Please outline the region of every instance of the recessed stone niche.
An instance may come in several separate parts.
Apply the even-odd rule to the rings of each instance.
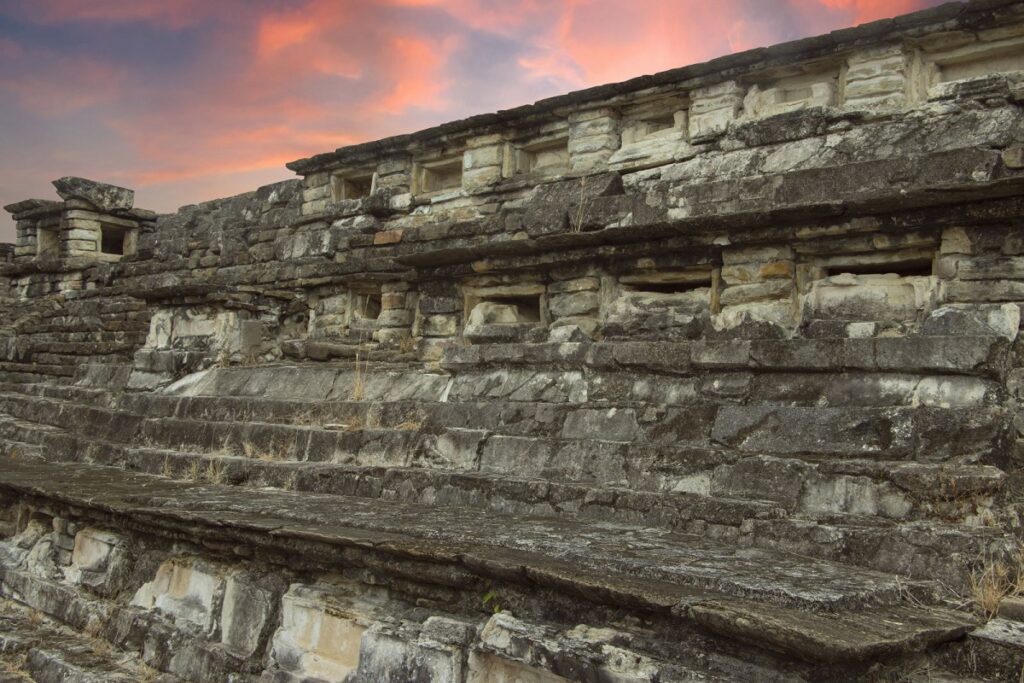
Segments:
[[[656,138],[685,134],[687,127],[686,101],[679,98],[657,100],[632,107],[623,112],[623,119],[621,133],[621,142],[623,147],[647,141]]]
[[[474,343],[509,341],[527,341],[545,330],[549,322],[549,317],[544,286],[540,284],[529,284],[465,289],[465,326],[463,332],[463,337]]]
[[[361,171],[347,171],[334,174],[331,178],[331,191],[333,201],[339,201],[361,199],[370,196],[374,189],[375,173],[369,170]]]
[[[613,287],[613,299],[604,311],[603,328],[605,336],[627,338],[677,337],[692,338],[700,335],[711,315],[718,307],[719,269],[710,264],[694,267],[640,271],[619,275]]]
[[[1010,39],[984,42],[975,41],[927,55],[930,84],[934,84],[986,76],[993,74],[1020,71],[1024,71],[1024,37],[1019,36]]]
[[[41,259],[52,258],[57,258],[60,254],[60,237],[59,228],[55,226],[51,228],[37,228],[37,257]]]
[[[507,155],[512,165],[509,175],[523,174],[556,175],[567,172],[570,168],[570,159],[567,135],[558,135],[553,137],[549,137],[512,144],[512,153]]]
[[[414,168],[413,181],[413,193],[420,195],[428,195],[461,189],[462,185],[463,161],[463,154],[434,160],[417,162]]]
[[[806,289],[803,304],[804,320],[830,320],[840,322],[867,322],[880,323],[883,327],[890,323],[903,324],[917,320],[922,313],[934,304],[936,293],[936,281],[933,275],[933,255],[930,251],[915,250],[907,252],[848,255],[842,255],[818,259],[811,272],[812,279]],[[849,331],[870,336],[882,328],[861,326]]]
[[[134,254],[136,249],[137,234],[136,230],[124,226],[112,225],[103,223],[100,228],[100,253],[107,256],[122,256]]]
[[[780,75],[772,80],[755,84],[751,87],[744,99],[744,111],[747,116],[756,117],[768,116],[790,112],[816,106],[833,106],[838,104],[838,85],[840,70],[838,65],[818,66],[809,72],[800,72]]]
[[[349,292],[349,297],[347,309],[349,326],[355,332],[367,331],[371,332],[376,329],[376,324],[382,309],[382,298],[380,285],[372,283],[351,285]]]

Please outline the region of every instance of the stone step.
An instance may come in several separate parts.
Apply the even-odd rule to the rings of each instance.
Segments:
[[[355,412],[343,423],[331,426],[167,418],[143,420],[136,414],[35,398],[25,401],[0,394],[0,408],[13,415],[65,427],[89,440],[69,447],[79,451],[103,440],[132,446],[144,444],[165,450],[240,456],[267,461],[325,462],[366,467],[407,467],[492,474],[567,483],[580,482],[652,491],[684,491],[720,497],[772,500],[795,515],[815,515],[841,513],[870,514],[892,519],[932,518],[983,524],[994,496],[1001,490],[1006,475],[993,466],[880,460],[750,454],[716,444],[687,448],[685,443],[653,444],[519,436],[458,427],[476,413],[459,409],[424,418],[413,404],[381,404],[368,412],[370,422],[399,423],[397,428],[367,426]],[[527,433],[538,431],[545,422],[542,408],[531,414],[516,414],[498,409],[492,422]],[[142,413],[152,414],[149,401],[131,403]],[[12,434],[12,440],[29,440]]]
[[[112,395],[111,391],[101,388],[88,387],[71,384],[29,383],[22,383],[0,382],[0,395],[15,397],[39,397],[89,405],[108,405]]]
[[[766,547],[784,547],[802,554],[924,578],[940,577],[950,585],[963,583],[976,558],[1004,551],[1009,541],[996,527],[967,526],[948,517],[890,519],[880,515],[851,514],[833,511],[791,514],[776,502],[726,495],[663,491],[643,491],[600,484],[584,484],[518,477],[514,475],[415,468],[367,467],[248,458],[114,444],[93,439],[64,437],[42,447],[11,444],[27,457],[44,455],[49,462],[88,462],[191,481],[385,499],[417,504],[427,507],[446,506],[539,516],[576,515],[585,519],[642,524]],[[921,475],[924,485],[935,477],[926,472]]]
[[[104,640],[75,631],[45,617],[39,611],[31,610],[9,600],[0,599],[0,681],[32,681],[39,683],[176,683],[181,680],[175,676],[160,673],[144,665],[135,654],[116,649]]]
[[[681,629],[695,630],[742,648],[754,646],[812,662],[851,662],[903,655],[959,638],[975,623],[971,615],[922,603],[931,600],[931,587],[890,575],[772,550],[752,548],[642,526],[482,512],[460,508],[425,508],[415,504],[342,496],[239,488],[176,481],[93,465],[13,461],[0,470],[0,491],[48,500],[48,508],[59,514],[71,509],[82,522],[171,538],[185,532],[192,541],[231,552],[233,548],[258,555],[266,565],[289,564],[300,555],[308,566],[326,570],[339,564],[376,567],[379,572],[406,572],[410,561],[425,563],[435,573],[444,567],[504,585],[569,594],[596,605],[627,606],[675,620]]]
[[[852,408],[723,404],[693,407],[643,408],[639,405],[558,407],[540,403],[459,406],[442,403],[416,407],[407,403],[370,406],[361,415],[353,405],[343,402],[337,405],[348,431],[381,429],[394,432],[424,432],[440,436],[454,429],[480,431],[480,437],[494,435],[492,447],[514,453],[538,466],[566,443],[581,441],[607,442],[599,448],[614,451],[621,443],[642,447],[705,450],[788,457],[971,462],[1009,466],[1014,438],[1013,411],[1000,406]],[[323,436],[323,418],[332,416],[311,412],[292,418],[301,424],[194,418],[142,420],[149,401],[126,398],[126,405],[136,406],[141,414],[15,394],[0,395],[0,411],[19,418],[89,430],[112,439],[129,440],[136,436],[176,448],[186,444],[213,450],[254,439],[287,444],[294,459],[324,459],[333,457],[331,443],[338,435]],[[405,448],[408,434],[384,437]],[[603,467],[623,467],[612,454]],[[507,457],[495,466],[507,466]]]
[[[910,336],[856,339],[842,338],[806,339],[705,340],[670,342],[632,342],[505,344],[490,344],[448,347],[440,366],[451,371],[490,366],[537,366],[541,367],[639,369],[670,375],[681,375],[712,370],[750,370],[777,372],[835,372],[840,371],[903,372],[933,374],[957,374],[1001,378],[1008,369],[1009,342],[1001,336]]]

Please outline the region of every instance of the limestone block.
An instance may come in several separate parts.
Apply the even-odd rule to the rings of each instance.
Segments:
[[[203,632],[210,633],[215,629],[218,615],[214,608],[220,603],[224,588],[224,570],[208,563],[189,559],[182,558],[164,561],[153,580],[142,585],[135,594],[130,604],[147,609],[155,609],[167,615],[176,622],[190,623],[200,628]]]
[[[421,329],[423,335],[430,337],[453,337],[458,334],[459,320],[457,316],[451,315],[428,315],[423,318]]]
[[[501,166],[487,166],[480,168],[475,168],[464,171],[462,179],[464,189],[468,191],[476,190],[489,187],[500,181],[503,176]]]
[[[551,294],[560,294],[585,291],[598,291],[600,288],[600,280],[596,277],[584,277],[567,280],[562,280],[554,282],[548,285],[547,291]]]
[[[559,319],[552,322],[550,328],[548,341],[560,343],[571,342],[582,342],[594,339],[600,322],[595,318],[580,316],[574,316]]]
[[[752,86],[744,99],[744,111],[746,116],[757,118],[795,111],[815,106],[833,106],[836,101],[836,84],[833,77],[827,80],[809,81],[805,79],[793,82],[784,81],[773,85],[763,90],[757,85]]]
[[[753,302],[787,298],[793,295],[794,289],[794,282],[789,279],[773,279],[747,284],[741,284],[727,287],[719,294],[722,307]]]
[[[923,309],[931,296],[932,284],[930,277],[901,277],[897,275],[854,275],[845,273],[814,282],[804,302],[805,317],[856,320],[906,320],[915,318],[919,310]]]
[[[134,191],[129,189],[77,177],[64,177],[52,182],[59,196],[65,200],[80,199],[97,208],[106,211],[122,209],[131,209],[134,202]]]
[[[463,169],[464,173],[470,170],[496,166],[500,167],[503,162],[503,156],[504,144],[492,144],[484,146],[470,148],[464,153],[463,160]]]
[[[303,216],[319,214],[326,212],[330,205],[331,201],[328,197],[324,199],[321,199],[303,202],[301,210]]]
[[[1013,169],[1020,169],[1024,168],[1024,145],[1014,145],[1002,151],[1002,157],[1004,165],[1008,168]]]
[[[488,433],[484,430],[449,428],[437,437],[432,448],[439,461],[446,467],[462,470],[475,470],[478,465],[480,447]]]
[[[155,349],[170,349],[172,340],[174,313],[172,310],[162,309],[154,312],[150,320],[150,329],[145,344],[146,348]]]
[[[968,255],[974,253],[970,237],[965,229],[961,227],[943,229],[941,240],[940,253],[944,255],[949,254],[963,254]]]
[[[567,415],[562,431],[562,438],[571,439],[598,439],[606,441],[629,442],[638,438],[640,432],[635,413],[632,409],[612,409],[581,409],[573,411]]]
[[[358,604],[346,601],[339,605],[329,589],[294,583],[283,597],[281,603],[281,624],[273,636],[272,655],[278,667],[299,676],[328,681],[342,681],[359,666],[361,638],[372,620]]]
[[[955,304],[943,306],[932,311],[922,323],[921,333],[927,335],[937,335],[1000,336],[1012,341],[1016,339],[1020,325],[1021,315],[1019,305],[1008,303],[1000,305],[970,304]]]
[[[909,86],[907,79],[908,63],[900,45],[858,51],[848,59],[844,87],[845,104],[849,107],[883,109],[900,108],[906,104],[906,96]]]
[[[467,320],[467,328],[498,324],[513,324],[525,321],[521,317],[519,307],[515,304],[507,304],[489,301],[485,301],[477,304],[471,311]]]
[[[362,636],[359,655],[359,667],[351,683],[405,682],[420,681],[435,683],[464,683],[463,665],[464,653],[460,645],[441,642],[414,633],[412,629],[404,629],[384,624],[374,624]]]
[[[474,653],[470,656],[467,683],[571,683],[569,679],[517,662],[486,653]]]
[[[796,322],[795,308],[789,299],[777,299],[724,306],[721,311],[713,316],[711,320],[713,328],[717,331],[736,330],[746,326],[763,324],[785,330],[793,327]]]
[[[76,239],[65,241],[65,247],[69,255],[92,255],[98,251],[96,240],[85,240]]]
[[[734,81],[728,81],[715,85],[696,89],[691,95],[692,101],[689,114],[690,140],[706,139],[724,133],[732,122],[737,118],[742,110],[745,91]]]
[[[248,658],[255,654],[260,645],[261,636],[268,621],[273,616],[275,596],[273,592],[258,585],[243,575],[236,573],[228,576],[225,587],[220,621],[222,630],[221,641],[231,652],[242,658]]]
[[[591,313],[596,313],[600,304],[600,297],[598,293],[593,291],[581,291],[552,296],[549,303],[549,309],[552,316],[558,318],[574,316],[584,316]]]
[[[303,191],[303,198],[304,202],[310,202],[331,197],[331,188],[329,184],[325,184],[323,185],[315,186],[308,188]]]
[[[72,559],[74,566],[81,570],[92,571],[104,571],[113,550],[125,541],[120,535],[114,533],[91,528],[86,528],[75,535]]]

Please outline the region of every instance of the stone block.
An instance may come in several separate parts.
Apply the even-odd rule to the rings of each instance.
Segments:
[[[457,316],[451,315],[428,315],[423,318],[421,326],[421,331],[424,336],[433,337],[453,337],[457,335],[459,330],[459,320]]]
[[[591,313],[596,313],[600,305],[600,297],[598,293],[593,291],[580,291],[550,297],[549,310],[552,316],[558,318],[577,316],[585,316]]]
[[[273,637],[272,652],[279,668],[297,676],[316,680],[339,681],[354,673],[359,665],[361,640],[372,620],[370,608],[357,601],[345,600],[339,604],[328,587],[298,584],[293,584],[282,598],[280,625]]]
[[[263,587],[242,574],[236,573],[229,576],[226,581],[220,618],[221,630],[221,641],[229,651],[239,657],[246,658],[252,657],[262,645],[262,637],[270,619],[274,616],[276,596],[274,592]]]
[[[610,408],[605,410],[585,409],[575,410],[567,415],[562,431],[562,437],[568,439],[593,439],[617,442],[628,442],[636,440],[641,435],[635,412],[631,409]]]
[[[165,562],[160,566],[153,580],[143,584],[136,592],[130,604],[147,609],[157,609],[175,621],[193,625],[206,633],[213,633],[220,615],[213,609],[221,602],[224,588],[224,569],[197,560],[173,559]]]
[[[1020,325],[1021,314],[1019,304],[988,305],[984,304],[954,304],[940,307],[931,312],[922,323],[921,333],[926,335],[949,336],[961,335],[974,336],[1000,336],[1012,341],[1016,339]]]
[[[98,209],[105,211],[132,209],[134,201],[134,191],[129,189],[77,177],[64,177],[52,182],[59,196],[65,200],[79,199]]]

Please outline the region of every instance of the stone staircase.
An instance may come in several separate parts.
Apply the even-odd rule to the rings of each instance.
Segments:
[[[464,591],[500,582],[505,601],[525,600],[522,590],[567,593],[609,608],[639,607],[715,643],[724,653],[748,647],[805,662],[798,676],[818,680],[855,671],[857,661],[907,662],[919,652],[962,637],[976,622],[967,612],[949,610],[979,558],[1010,553],[1013,543],[993,521],[1006,478],[1000,455],[1012,436],[998,381],[1005,344],[993,339],[928,339],[942,354],[909,353],[907,339],[873,339],[866,358],[850,340],[803,340],[770,359],[741,354],[746,342],[677,344],[639,362],[630,362],[631,344],[494,346],[452,350],[435,373],[397,364],[349,363],[210,369],[157,392],[126,392],[91,385],[0,384],[0,442],[11,456],[0,474],[0,489],[23,499],[50,500],[98,525],[219,547],[250,545],[288,567],[290,553],[312,554],[324,569],[355,553],[361,565],[396,571],[395,561],[424,563]],[[37,591],[31,572],[6,571],[3,584]],[[818,367],[815,354],[834,354],[846,348],[837,366]],[[681,349],[705,358],[696,364],[678,363]]]

